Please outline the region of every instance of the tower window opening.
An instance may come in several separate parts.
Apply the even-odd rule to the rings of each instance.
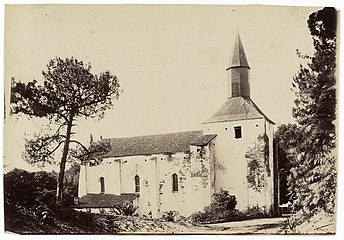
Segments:
[[[236,126],[238,127],[234,127],[235,137],[237,139],[243,138],[242,137],[242,133],[241,126]]]

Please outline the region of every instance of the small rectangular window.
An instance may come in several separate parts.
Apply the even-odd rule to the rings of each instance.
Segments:
[[[235,138],[237,139],[242,138],[242,135],[241,126],[236,126],[238,127],[234,127],[235,134]]]

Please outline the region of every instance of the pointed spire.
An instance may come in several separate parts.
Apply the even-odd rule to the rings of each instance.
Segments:
[[[228,93],[229,97],[239,97],[239,96],[243,97],[250,98],[250,90],[249,75],[250,69],[239,33],[237,33],[231,59],[229,65],[227,69],[228,81],[228,86],[229,90]]]
[[[250,69],[246,56],[242,42],[238,31],[237,29],[237,33],[234,46],[233,48],[231,62],[230,60],[229,66],[227,70],[231,68],[238,67],[245,67]]]

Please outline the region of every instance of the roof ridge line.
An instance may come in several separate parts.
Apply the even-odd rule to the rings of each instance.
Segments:
[[[132,138],[141,137],[145,137],[154,136],[174,134],[183,133],[200,132],[204,132],[201,130],[191,130],[189,131],[172,132],[166,133],[160,133],[154,134],[140,135],[130,136],[118,137],[108,138],[104,138],[104,140],[119,139]]]

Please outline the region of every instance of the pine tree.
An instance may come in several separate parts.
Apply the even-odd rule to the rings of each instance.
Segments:
[[[12,106],[11,110],[12,114],[17,114],[22,113],[31,117],[38,117],[48,119],[51,126],[56,127],[54,134],[36,134],[33,139],[27,140],[25,147],[24,159],[31,164],[49,164],[55,162],[54,153],[62,146],[62,156],[59,163],[60,169],[58,177],[57,192],[57,203],[60,204],[63,199],[64,175],[67,160],[69,156],[74,155],[82,160],[91,158],[109,148],[104,140],[100,145],[91,144],[89,148],[85,147],[82,143],[73,138],[74,132],[72,131],[76,121],[82,118],[102,118],[107,110],[113,106],[112,99],[118,99],[120,92],[120,86],[117,77],[108,71],[96,75],[91,73],[91,65],[78,60],[72,57],[64,59],[56,58],[50,61],[47,66],[48,70],[42,72],[44,81],[42,85],[38,85],[36,80],[26,83],[17,82],[12,78],[11,101]],[[72,144],[77,146],[75,150],[71,149]]]

